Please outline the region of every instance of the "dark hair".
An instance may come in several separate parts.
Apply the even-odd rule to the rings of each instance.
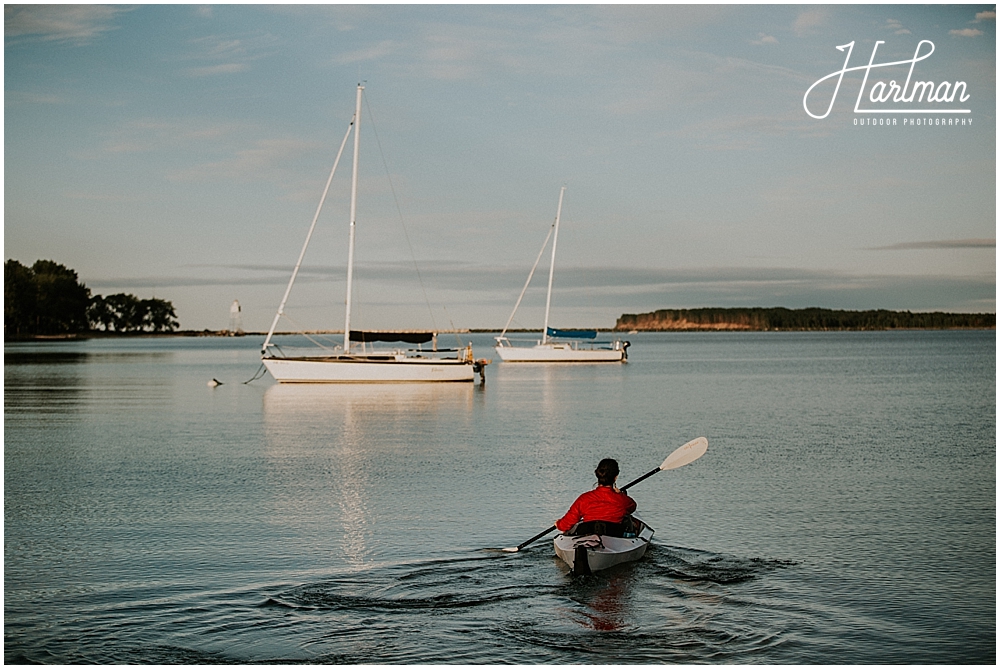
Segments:
[[[608,458],[601,460],[595,472],[599,485],[605,486],[609,486],[613,485],[615,478],[619,473],[619,467],[616,460]]]

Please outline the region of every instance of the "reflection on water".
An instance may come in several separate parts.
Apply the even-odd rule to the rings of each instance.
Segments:
[[[627,604],[634,579],[628,577],[633,566],[629,565],[612,570],[608,576],[603,575],[596,588],[585,590],[580,602],[586,607],[582,611],[584,627],[602,632],[619,631],[626,627],[629,616]]]
[[[64,351],[50,352],[35,350],[16,351],[5,351],[4,360],[4,367],[20,365],[53,365],[82,364],[87,362],[92,355],[86,352]]]
[[[358,417],[364,416],[396,414],[402,412],[433,411],[442,406],[455,407],[465,405],[470,408],[474,391],[478,390],[473,384],[461,383],[380,384],[275,384],[268,388],[264,396],[264,410],[266,419],[279,421],[284,418],[307,419],[343,411]]]
[[[168,352],[144,351],[137,352],[64,350],[59,348],[52,350],[40,345],[15,344],[8,350],[5,346],[4,363],[4,395],[5,411],[10,418],[33,413],[71,417],[98,406],[121,406],[142,401],[151,395],[165,396],[159,388],[152,387],[158,379],[155,367],[169,362],[173,354]],[[76,342],[76,346],[84,346],[84,342]]]
[[[275,518],[294,518],[303,516],[302,503],[315,505],[306,514],[322,522],[339,524],[340,543],[337,548],[351,568],[359,568],[373,558],[376,519],[386,510],[372,507],[372,495],[386,484],[387,458],[396,458],[414,441],[420,441],[423,432],[432,432],[438,418],[470,413],[476,392],[483,392],[472,384],[277,384],[268,388],[263,397],[263,412],[267,454],[273,474],[281,479],[282,484],[274,487]],[[302,480],[290,485],[282,471],[303,472],[303,461],[313,476],[313,494],[302,494]]]

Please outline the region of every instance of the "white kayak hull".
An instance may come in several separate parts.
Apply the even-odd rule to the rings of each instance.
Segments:
[[[655,531],[640,521],[640,530],[636,537],[617,537],[595,534],[582,536],[560,535],[554,539],[555,554],[561,559],[576,573],[587,573],[603,570],[623,563],[635,561],[643,557]],[[576,565],[577,559],[586,555],[587,565]]]

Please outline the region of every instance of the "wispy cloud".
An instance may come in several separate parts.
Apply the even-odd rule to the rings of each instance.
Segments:
[[[886,25],[887,29],[891,31],[897,35],[902,35],[911,34],[911,31],[903,27],[901,22],[895,19],[888,19]]]
[[[207,64],[191,66],[183,70],[184,75],[195,78],[233,74],[247,71],[253,61],[267,56],[279,41],[268,33],[241,37],[231,37],[209,36],[191,40],[192,52],[183,57],[184,60],[208,62]]]
[[[800,36],[809,34],[816,28],[826,23],[828,16],[828,12],[823,9],[811,9],[800,13],[793,24],[793,29],[796,34]]]
[[[945,240],[918,242],[912,242],[900,243],[886,246],[874,247],[868,250],[915,250],[938,249],[981,248],[996,248],[996,239],[959,239],[957,240]]]
[[[30,92],[16,91],[6,91],[4,101],[6,106],[21,104],[40,104],[45,105],[62,104],[66,101],[55,95]]]
[[[113,22],[118,15],[132,10],[128,7],[112,6],[78,5],[5,5],[5,35],[8,46],[12,43],[34,41],[53,41],[73,43],[80,45],[86,44],[107,32],[119,28]]]
[[[477,80],[496,72],[523,71],[529,70],[537,65],[523,55],[526,51],[524,38],[507,32],[478,27],[470,27],[467,32],[456,34],[429,31],[423,38],[418,49],[418,58],[426,74],[436,79],[448,81]],[[545,40],[540,39],[539,44],[544,44]]]
[[[763,33],[759,33],[757,39],[751,40],[751,44],[758,45],[777,44],[778,42],[777,38],[767,34]]]
[[[204,77],[242,72],[248,69],[248,65],[244,63],[227,63],[223,64],[209,66],[188,68],[184,71],[188,76],[195,77]]]
[[[151,288],[190,287],[225,286],[242,286],[279,285],[287,283],[287,278],[273,277],[237,277],[221,278],[186,276],[149,276],[142,277],[102,278],[89,280],[85,282],[89,288],[99,290],[116,289],[121,290]],[[317,277],[301,277],[302,282],[316,281]]]
[[[143,118],[129,122],[117,127],[101,147],[101,152],[107,154],[133,153],[177,148],[195,142],[203,149],[206,141],[219,140],[247,129],[246,124],[232,123],[206,123],[196,119],[171,119]]]
[[[804,120],[801,115],[792,112],[770,115],[730,115],[707,119],[679,127],[666,134],[699,139],[705,149],[714,151],[751,150],[758,150],[765,146],[768,138],[783,136],[824,136],[830,132],[827,128],[819,127]]]
[[[337,65],[344,65],[375,60],[392,54],[398,50],[400,45],[390,40],[385,40],[366,48],[342,54],[336,57],[333,62]]]
[[[704,268],[680,270],[563,267],[557,287],[559,317],[563,321],[594,324],[594,316],[574,316],[599,312],[610,318],[622,313],[640,313],[666,308],[781,306],[791,308],[818,307],[849,309],[906,309],[914,311],[950,310],[990,313],[994,308],[995,278],[991,276],[892,276],[790,268]],[[497,327],[515,300],[524,279],[523,267],[485,266],[447,262],[420,271],[433,305],[447,294],[449,309],[461,321],[467,317],[459,314],[483,313],[478,327]],[[217,267],[199,266],[197,273],[123,278],[88,278],[85,283],[94,290],[104,291],[223,286],[285,286],[292,267],[273,265],[230,265]],[[410,263],[380,263],[363,267],[357,275],[370,290],[369,304],[381,303],[399,289],[401,277],[411,279],[414,271]],[[518,327],[533,326],[544,302],[544,281],[533,282],[519,313]],[[311,284],[343,280],[345,269],[341,266],[304,267],[298,281]]]
[[[949,31],[950,35],[961,37],[979,37],[985,33],[977,28],[964,28],[962,29],[954,29]],[[968,23],[975,24],[990,21],[995,21],[996,17],[996,12],[992,10],[980,12],[975,13],[975,19]]]
[[[221,160],[199,164],[186,169],[173,172],[168,178],[177,181],[185,181],[224,178],[229,179],[264,179],[292,159],[314,147],[310,143],[296,139],[260,139],[253,148],[239,151],[227,158]]]

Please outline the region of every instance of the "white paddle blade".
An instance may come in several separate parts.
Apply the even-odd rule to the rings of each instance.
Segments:
[[[516,547],[507,547],[500,549],[504,552],[506,552],[513,553],[518,552],[518,547],[514,546]]]
[[[699,437],[687,443],[680,447],[668,456],[661,465],[659,469],[664,470],[676,469],[691,463],[700,458],[707,451],[708,445],[708,440],[704,437]]]

